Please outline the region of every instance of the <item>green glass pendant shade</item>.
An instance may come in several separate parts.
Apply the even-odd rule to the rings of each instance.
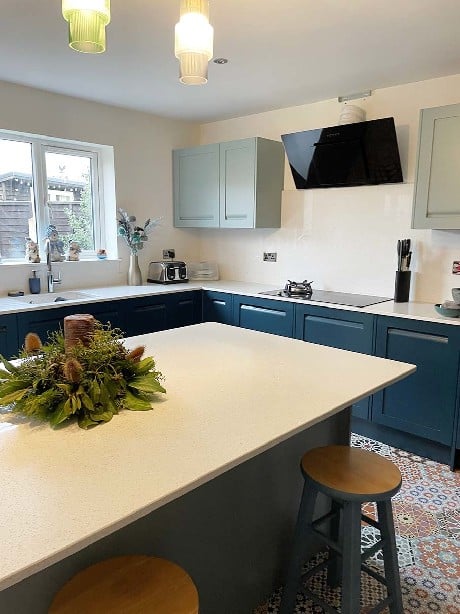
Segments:
[[[110,20],[110,0],[63,0],[62,7],[63,16],[69,22],[69,46],[76,51],[95,54],[104,52],[106,48],[106,36],[105,29]]]

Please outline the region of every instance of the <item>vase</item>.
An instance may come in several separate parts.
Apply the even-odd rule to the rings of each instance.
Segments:
[[[131,253],[130,258],[128,273],[128,285],[142,285],[142,276],[138,261],[138,255]]]

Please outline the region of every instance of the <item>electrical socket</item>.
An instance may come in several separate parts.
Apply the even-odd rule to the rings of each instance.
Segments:
[[[162,254],[163,252],[163,259],[174,259],[175,257],[175,249],[163,249]]]
[[[263,261],[270,262],[276,262],[277,260],[277,252],[264,252],[263,255]]]

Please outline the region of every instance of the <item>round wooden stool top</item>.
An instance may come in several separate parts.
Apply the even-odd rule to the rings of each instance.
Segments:
[[[301,462],[301,466],[305,476],[315,482],[322,491],[335,497],[347,500],[377,501],[391,497],[401,488],[401,474],[397,466],[389,460],[371,451],[347,446],[326,446],[310,450],[304,455]]]
[[[83,570],[70,579],[56,595],[49,610],[49,614],[145,614],[198,614],[198,593],[193,581],[181,567],[165,559],[136,555],[112,558],[93,565]]]

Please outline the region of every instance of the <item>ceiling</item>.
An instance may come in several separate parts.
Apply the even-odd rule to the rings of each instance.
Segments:
[[[100,55],[79,54],[67,47],[67,25],[61,15],[61,0],[3,0],[1,9],[0,30],[0,80],[23,84],[51,91],[110,104],[150,112],[167,117],[206,122],[333,98],[343,95],[452,74],[460,73],[460,0],[275,0],[210,0],[210,20],[215,30],[214,57],[226,57],[230,62],[225,65],[209,64],[209,83],[204,86],[184,86],[178,82],[178,63],[174,56],[174,27],[179,15],[179,0],[111,0],[112,21],[107,30],[107,51]]]

